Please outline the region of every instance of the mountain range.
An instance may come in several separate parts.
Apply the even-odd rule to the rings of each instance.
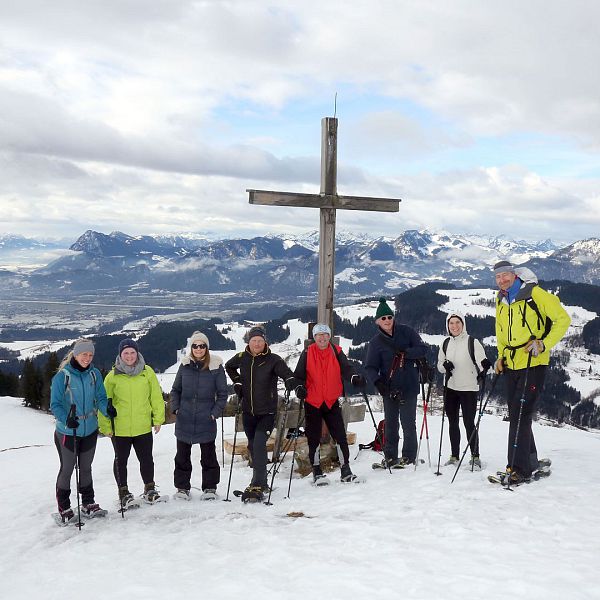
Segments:
[[[28,295],[43,294],[62,298],[97,292],[144,295],[162,292],[214,294],[241,294],[252,299],[300,301],[316,294],[317,285],[319,236],[317,231],[301,236],[268,235],[247,239],[214,239],[201,235],[132,236],[119,232],[108,234],[88,230],[77,239],[63,256],[27,273],[8,269],[0,270],[0,280],[22,290]],[[336,269],[336,297],[347,298],[396,293],[425,281],[441,281],[462,285],[490,285],[491,279],[490,266],[501,257],[530,268],[542,279],[567,279],[572,281],[598,284],[600,280],[600,239],[594,238],[578,241],[565,247],[558,247],[549,240],[531,243],[502,236],[493,237],[460,235],[422,230],[406,230],[396,238],[359,236],[342,232],[337,235],[335,263]],[[24,245],[26,238],[12,239],[0,238],[0,253],[12,244]]]

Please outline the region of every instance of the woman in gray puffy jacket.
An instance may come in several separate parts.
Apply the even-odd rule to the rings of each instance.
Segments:
[[[210,354],[208,338],[202,333],[197,331],[190,337],[190,349],[182,359],[170,394],[172,412],[176,415],[175,434],[177,441],[177,452],[175,457],[174,484],[177,489],[175,498],[190,500],[191,477],[192,473],[191,450],[193,444],[200,443],[202,474],[202,500],[216,499],[216,489],[220,479],[220,466],[217,459],[215,443],[217,432],[216,419],[221,416],[227,400],[226,378],[221,357]]]

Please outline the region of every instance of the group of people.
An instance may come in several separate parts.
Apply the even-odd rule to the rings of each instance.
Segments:
[[[210,353],[207,335],[194,331],[187,354],[182,359],[170,394],[175,423],[176,450],[174,474],[175,498],[190,499],[192,467],[191,452],[193,444],[201,445],[202,499],[215,499],[221,471],[216,453],[217,419],[221,416],[227,400],[226,372],[237,395],[252,464],[252,479],[242,495],[244,501],[261,501],[267,489],[267,441],[274,427],[278,404],[278,380],[304,404],[305,430],[314,485],[326,485],[319,452],[323,421],[338,449],[341,482],[356,481],[349,464],[348,440],[339,400],[344,394],[344,380],[364,392],[368,379],[383,397],[385,425],[384,458],[379,466],[390,470],[414,464],[417,457],[416,415],[420,365],[425,361],[428,347],[413,328],[399,322],[383,297],[375,313],[376,335],[370,340],[363,366],[367,379],[350,363],[341,348],[332,342],[330,325],[319,323],[312,328],[313,342],[301,354],[294,372],[269,346],[264,328],[257,326],[247,331],[245,349],[223,364],[222,358]],[[56,419],[55,442],[61,462],[56,487],[58,523],[67,524],[77,519],[70,502],[70,483],[77,456],[82,515],[92,517],[107,514],[95,501],[91,467],[99,431],[111,439],[115,453],[114,474],[122,511],[133,507],[139,502],[128,489],[127,464],[132,447],[137,455],[144,487],[142,500],[151,504],[162,499],[154,483],[153,438],[165,420],[165,405],[156,374],[145,362],[135,339],[121,340],[113,367],[104,379],[93,365],[94,345],[89,339],[79,339],[62,362],[51,386],[51,409]],[[494,368],[497,375],[504,374],[510,422],[506,476],[513,484],[526,480],[540,466],[531,426],[549,362],[549,351],[564,335],[571,320],[557,297],[541,288],[532,272],[501,260],[493,268],[499,289],[496,300],[496,332],[498,355]],[[480,342],[468,335],[464,315],[454,311],[446,319],[447,336],[439,347],[437,367],[444,377],[444,411],[448,419],[451,453],[448,465],[458,461],[460,442],[459,415],[461,411],[470,446],[472,466],[481,466],[475,421],[478,391],[491,365]],[[400,426],[402,430],[402,447],[399,453]]]

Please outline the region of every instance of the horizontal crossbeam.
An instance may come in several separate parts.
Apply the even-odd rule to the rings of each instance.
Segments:
[[[333,195],[319,194],[310,194],[257,190],[247,189],[250,204],[277,206],[320,208],[328,208],[388,212],[399,212],[400,199]]]

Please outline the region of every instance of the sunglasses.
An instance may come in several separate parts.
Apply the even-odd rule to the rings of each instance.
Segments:
[[[380,318],[382,321],[385,320],[392,320],[393,318],[393,316],[389,315],[383,315],[385,316],[381,316]]]
[[[191,343],[191,348],[195,350],[196,349],[206,349],[207,347],[207,345],[203,343],[199,344],[197,344],[193,343],[192,345]]]

